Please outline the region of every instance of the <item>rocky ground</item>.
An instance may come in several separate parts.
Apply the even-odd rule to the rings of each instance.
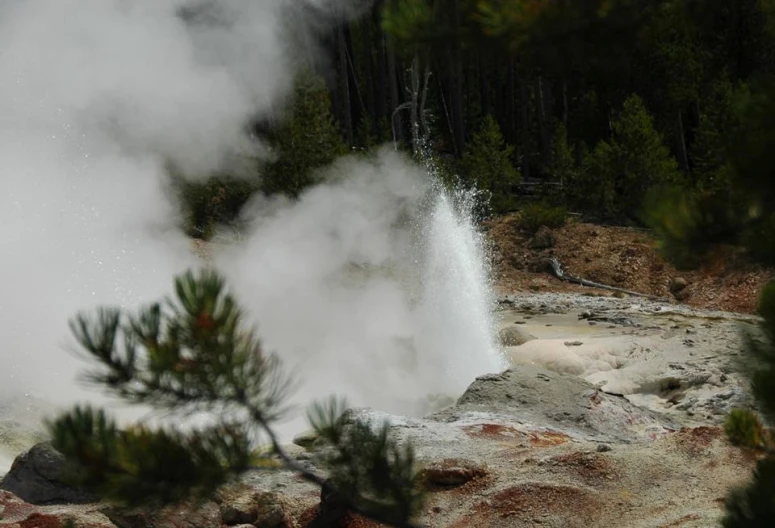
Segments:
[[[719,427],[680,428],[674,422],[598,390],[574,376],[560,374],[540,367],[525,367],[479,378],[453,407],[423,419],[409,419],[365,410],[352,412],[351,418],[392,422],[394,435],[414,442],[422,465],[423,484],[431,493],[422,517],[421,526],[454,528],[499,527],[704,527],[716,524],[728,487],[741,483],[750,472],[754,457],[728,445]],[[183,505],[160,512],[121,512],[106,504],[33,506],[7,491],[0,492],[0,504],[4,509],[0,526],[29,527],[61,527],[69,517],[79,526],[110,527],[179,527],[218,528],[222,526],[295,527],[312,526],[319,503],[319,491],[286,472],[248,474],[241,485],[225,490],[216,499],[196,509]],[[319,471],[315,449],[295,448],[294,456]],[[339,526],[366,527],[378,525],[351,515]]]
[[[622,395],[632,402],[678,420],[683,425],[719,424],[730,408],[751,406],[745,376],[740,374],[746,357],[742,347],[743,334],[757,336],[757,318],[750,315],[698,310],[689,307],[634,298],[593,297],[555,293],[515,295],[501,299],[502,310],[498,313],[499,327],[510,364],[515,367],[528,364],[540,365],[558,372],[576,375],[609,393]]]
[[[710,260],[704,269],[681,274],[658,257],[653,241],[640,231],[571,223],[549,234],[549,244],[537,244],[519,233],[512,216],[489,223],[488,234],[496,252],[499,299],[497,323],[509,369],[477,378],[455,404],[422,418],[396,417],[367,409],[349,411],[349,419],[390,422],[393,435],[416,446],[429,501],[419,520],[421,526],[445,528],[548,527],[626,527],[643,528],[717,526],[729,488],[744,483],[750,476],[756,455],[728,445],[720,425],[731,408],[751,405],[745,377],[740,375],[741,331],[756,332],[754,312],[758,288],[773,275],[767,270],[728,259]],[[58,482],[61,459],[43,444],[19,458],[0,484],[0,528],[60,528],[70,519],[79,527],[122,528],[321,527],[316,518],[321,502],[320,491],[286,470],[252,472],[199,508],[181,504],[159,512],[121,510],[66,489]],[[553,255],[572,275],[668,299],[660,302],[567,284],[550,276],[542,262]],[[326,474],[319,450],[307,437],[287,450],[309,469]],[[0,435],[28,445],[39,437],[18,434],[27,428],[18,420],[0,420]],[[336,526],[351,528],[375,527],[376,523],[348,514]],[[11,405],[30,406],[25,400]]]
[[[415,444],[430,499],[420,520],[421,526],[445,528],[510,527],[704,527],[717,525],[729,487],[745,483],[756,460],[754,455],[729,445],[720,426],[724,415],[732,407],[749,405],[744,379],[738,373],[741,328],[755,329],[756,318],[649,301],[555,293],[504,296],[497,319],[511,369],[477,378],[455,404],[422,419],[393,416],[366,409],[350,411],[349,418],[391,423],[393,435]],[[320,491],[286,471],[254,472],[197,510],[183,504],[161,512],[123,512],[103,503],[72,505],[48,504],[80,496],[66,494],[56,482],[56,454],[41,448],[33,456],[21,457],[0,485],[0,526],[54,528],[70,517],[79,526],[112,527],[313,527],[320,502]],[[287,448],[306,467],[325,474],[318,449],[307,439]],[[378,526],[368,520],[348,515],[338,526],[353,528]]]

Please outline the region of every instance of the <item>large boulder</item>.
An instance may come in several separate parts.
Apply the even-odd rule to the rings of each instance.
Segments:
[[[75,488],[65,483],[63,476],[67,469],[67,462],[64,456],[53,448],[51,444],[47,442],[37,444],[15,459],[9,471],[0,481],[0,489],[9,491],[28,503],[39,505],[50,504],[77,503],[87,503],[96,501],[97,497],[87,491]]]
[[[717,501],[732,486],[746,479],[756,462],[726,441],[722,427],[687,428],[676,431],[663,427],[650,412],[628,403],[626,399],[605,393],[578,378],[527,365],[514,371],[478,378],[457,405],[426,418],[408,418],[366,409],[348,411],[348,421],[361,420],[376,425],[391,423],[391,435],[401,442],[411,441],[420,470],[418,482],[429,491],[427,504],[416,520],[424,526],[491,526],[517,528],[529,526],[583,528],[590,526],[626,526],[634,528],[661,526],[715,526],[721,513]],[[306,525],[310,528],[339,526],[328,518],[325,523]],[[687,493],[687,482],[703,482]],[[369,523],[352,522],[343,526],[373,526]]]
[[[436,419],[446,420],[454,416],[472,412],[493,412],[524,421],[543,424],[569,434],[582,434],[602,440],[616,440],[637,441],[678,428],[670,420],[647,409],[636,406],[623,397],[606,393],[577,376],[558,373],[538,366],[522,365],[499,374],[491,374],[478,377],[458,400],[456,406],[432,415]]]
[[[690,289],[688,288],[689,284],[685,278],[681,277],[675,277],[671,278],[668,286],[670,291],[673,295],[678,301],[686,301],[690,296]]]
[[[676,294],[681,291],[685,289],[688,285],[688,281],[682,277],[674,277],[670,279],[669,286],[671,293]]]
[[[515,326],[510,326],[500,330],[499,335],[500,344],[506,347],[515,346],[519,346],[527,342],[536,338],[527,332]]]

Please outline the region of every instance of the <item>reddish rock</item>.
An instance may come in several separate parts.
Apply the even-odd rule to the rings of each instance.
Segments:
[[[420,471],[420,479],[427,487],[432,488],[438,487],[447,488],[461,486],[472,480],[486,476],[488,472],[486,468],[469,460],[461,459],[445,459],[440,461],[431,463]]]
[[[72,526],[76,528],[117,528],[106,516],[96,510],[96,506],[80,506],[66,505],[54,507],[50,506],[37,506],[25,502],[8,491],[0,491],[0,527],[17,528],[68,528]]]
[[[617,477],[617,472],[614,465],[609,458],[599,453],[574,452],[550,458],[551,463],[570,470],[579,476],[585,483],[594,484],[606,480],[612,480]]]
[[[458,519],[450,528],[468,528],[474,526],[525,526],[521,523],[527,519],[539,519],[551,526],[563,526],[569,528],[584,528],[597,525],[598,518],[595,512],[601,510],[601,501],[594,493],[571,486],[557,485],[549,485],[541,483],[524,483],[503,490],[488,499],[475,504],[469,514]]]
[[[33,513],[24,520],[14,525],[14,528],[18,526],[18,528],[69,528],[75,523],[75,519],[68,515],[61,516],[54,514],[49,514]]]
[[[530,444],[537,447],[543,447],[554,446],[566,443],[570,440],[570,437],[563,433],[550,430],[543,432],[530,433]]]
[[[4,490],[0,490],[0,509],[2,509],[2,517],[0,517],[0,527],[4,524],[10,524],[21,521],[36,511],[36,507],[23,501],[12,493]]]
[[[485,423],[462,427],[463,431],[468,435],[474,438],[485,438],[495,440],[511,440],[524,438],[526,435],[513,427],[502,425],[504,424],[493,424]]]

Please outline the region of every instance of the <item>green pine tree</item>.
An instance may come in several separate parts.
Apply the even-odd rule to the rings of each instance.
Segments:
[[[368,115],[364,115],[359,122],[355,132],[356,142],[356,147],[360,150],[364,152],[370,151],[377,146],[377,139],[372,124],[371,119]]]
[[[348,152],[347,148],[338,129],[331,111],[330,95],[323,80],[308,70],[302,70],[296,80],[292,106],[280,130],[271,136],[270,141],[277,158],[266,166],[262,175],[262,187],[266,193],[281,193],[296,197],[308,187],[317,181],[317,171]]]
[[[718,123],[727,129],[718,129],[714,126],[701,124],[698,133],[698,160],[702,162],[698,174],[702,177],[693,188],[684,186],[666,189],[654,194],[647,209],[647,221],[659,235],[664,255],[686,267],[697,266],[709,248],[721,244],[743,246],[753,258],[768,264],[775,263],[775,210],[771,205],[775,199],[775,188],[771,182],[772,151],[775,140],[769,120],[775,115],[775,102],[769,94],[775,85],[775,81],[765,79],[755,86],[743,86],[730,95],[722,82],[714,91],[718,100],[716,106],[710,105],[705,115],[710,123]]]
[[[695,139],[690,150],[693,169],[690,181],[653,192],[646,208],[646,221],[659,235],[662,255],[680,267],[693,268],[699,265],[710,248],[719,244],[738,244],[747,218],[748,200],[738,186],[734,185],[735,171],[731,158],[733,139],[741,133],[738,102],[749,97],[747,86],[742,86],[737,89],[724,77],[715,83],[707,97],[703,100],[699,126],[695,130]]]
[[[555,130],[554,136],[552,140],[552,150],[549,164],[546,168],[546,172],[552,179],[554,183],[559,184],[559,192],[552,192],[552,196],[566,203],[570,200],[577,191],[572,184],[578,180],[578,168],[576,162],[576,157],[568,142],[567,129],[563,123],[559,123]]]
[[[245,179],[214,176],[203,182],[173,177],[173,185],[177,192],[183,212],[183,228],[188,236],[207,240],[212,237],[219,225],[232,226],[236,224],[243,207],[257,190],[256,181]]]
[[[511,162],[515,147],[506,144],[497,122],[491,115],[486,115],[479,129],[474,135],[462,160],[462,172],[468,182],[491,193],[491,208],[496,213],[501,213],[513,210],[515,206],[511,188],[520,181],[520,175]]]
[[[752,481],[747,485],[731,490],[726,501],[726,513],[722,523],[725,528],[746,528],[754,526],[775,526],[775,444],[771,427],[764,425],[758,416],[748,409],[736,409],[730,413],[726,420],[725,429],[731,442],[744,448],[761,452],[765,456],[757,462]],[[755,337],[749,334],[746,359],[750,362],[746,365],[751,375],[753,392],[759,407],[770,425],[774,423],[775,415],[775,282],[770,282],[763,291],[760,302],[759,311],[764,320],[760,326],[762,335]],[[775,238],[770,237],[769,242],[774,244]]]
[[[655,130],[653,120],[640,97],[632,94],[625,102],[619,117],[612,122],[613,133],[609,141],[601,141],[584,161],[582,173],[579,178],[578,195],[583,206],[599,212],[604,216],[617,221],[639,221],[639,214],[643,207],[647,191],[653,187],[681,181],[676,162],[664,144],[662,136]]]
[[[415,485],[415,459],[411,444],[398,445],[388,434],[388,425],[376,426],[342,419],[346,404],[337,400],[311,406],[308,416],[313,428],[331,448],[328,456],[329,480],[301,466],[280,446],[272,427],[283,414],[291,379],[283,373],[278,356],[264,352],[254,330],[246,325],[244,314],[216,271],[203,271],[198,277],[189,271],[175,280],[175,297],[130,314],[114,308],[101,308],[94,315],[80,314],[70,324],[80,346],[95,366],[85,379],[130,404],[147,405],[183,419],[194,414],[211,417],[209,424],[190,430],[136,426],[121,430],[103,410],[80,406],[48,423],[54,446],[71,462],[69,481],[123,505],[161,505],[189,498],[208,498],[217,488],[247,470],[271,466],[271,457],[309,482],[334,491],[350,510],[387,525],[408,527],[422,504],[423,491]],[[258,452],[254,443],[257,436],[267,440],[272,448]]]
[[[694,185],[699,190],[715,192],[724,192],[728,191],[730,168],[728,160],[728,150],[731,138],[738,126],[737,112],[735,107],[736,93],[735,88],[727,78],[723,78],[714,84],[709,95],[703,101],[699,125],[695,131],[695,139],[690,153],[693,165]],[[745,90],[745,86],[740,89]]]
[[[549,165],[546,172],[558,183],[565,184],[574,180],[576,176],[576,166],[574,154],[568,142],[567,130],[564,124],[560,123],[556,128],[552,143],[552,153]]]

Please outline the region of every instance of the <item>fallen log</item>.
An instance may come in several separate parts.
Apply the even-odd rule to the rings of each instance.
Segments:
[[[559,279],[568,282],[576,283],[584,286],[613,291],[620,292],[628,295],[646,298],[660,301],[669,302],[669,299],[648,294],[633,291],[588,280],[582,278],[571,276],[564,272],[560,263],[556,258],[553,257],[547,260],[554,274]]]

